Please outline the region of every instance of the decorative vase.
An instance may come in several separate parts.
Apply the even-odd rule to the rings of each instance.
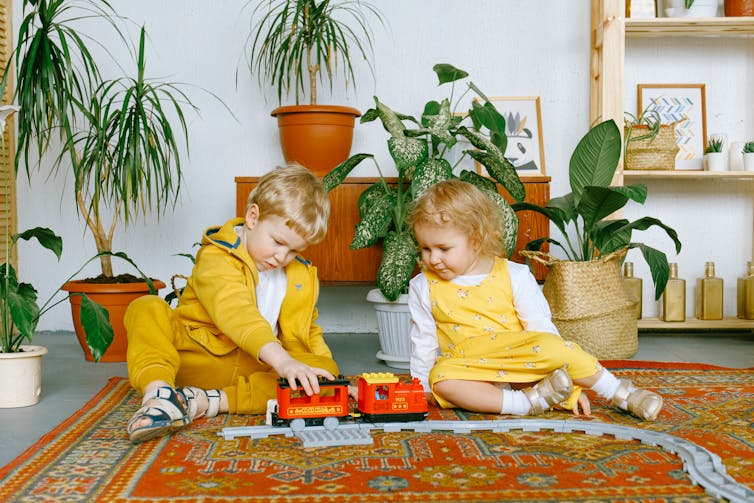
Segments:
[[[94,358],[87,344],[85,333],[81,324],[80,316],[81,296],[76,294],[84,293],[92,300],[103,306],[108,312],[114,335],[112,343],[99,361],[104,362],[126,362],[127,340],[123,319],[127,306],[135,299],[150,293],[146,282],[124,283],[95,283],[77,280],[65,283],[61,289],[70,292],[69,298],[76,335],[84,353],[86,360],[94,362]],[[158,290],[166,286],[161,280],[153,280],[154,287]]]
[[[742,154],[743,160],[743,167],[744,171],[754,172],[754,152],[747,152]]]
[[[284,157],[287,162],[298,162],[320,177],[326,174],[333,168],[349,157],[352,143],[355,119],[361,115],[359,111],[350,107],[327,105],[297,105],[280,107],[272,111],[271,115],[277,118],[278,122],[280,141]]]
[[[21,351],[14,353],[0,353],[0,403],[0,408],[26,407],[38,403],[41,392],[42,374],[42,358],[48,351],[46,347],[29,345],[20,347]]]
[[[733,17],[742,16],[754,16],[754,0],[724,0],[724,8],[725,16]]]
[[[388,366],[400,369],[408,369],[409,367],[411,349],[409,332],[410,328],[410,312],[408,306],[408,295],[402,295],[395,301],[390,301],[386,299],[379,289],[373,289],[368,292],[367,300],[374,304],[377,316],[378,335],[381,349],[376,355],[378,359],[383,360]]]

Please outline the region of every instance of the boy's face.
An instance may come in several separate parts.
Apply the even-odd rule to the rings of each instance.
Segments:
[[[246,215],[246,240],[245,245],[247,250],[258,270],[262,271],[285,267],[300,253],[308,246],[307,241],[291,228],[286,225],[284,218],[274,215],[261,219],[260,218],[258,205],[251,205]]]
[[[414,232],[420,248],[423,261],[427,268],[445,280],[450,280],[460,275],[471,274],[485,274],[489,272],[489,260],[480,260],[479,246],[472,242],[467,235],[451,224],[440,226],[427,223],[421,223],[414,226]]]

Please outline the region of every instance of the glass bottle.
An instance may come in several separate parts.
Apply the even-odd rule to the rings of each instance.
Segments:
[[[631,262],[625,262],[623,270],[624,274],[623,278],[630,298],[637,301],[636,315],[637,319],[641,319],[642,313],[642,279],[634,276],[634,264]]]
[[[662,320],[668,322],[681,322],[685,321],[686,305],[686,280],[678,277],[678,263],[669,263],[670,269],[668,282],[662,295]]]
[[[737,279],[737,317],[741,319],[754,319],[754,266],[751,261],[748,261],[745,275]]]
[[[721,320],[723,317],[723,279],[715,276],[715,266],[714,262],[705,262],[705,276],[697,279],[695,298],[695,314],[698,320]]]

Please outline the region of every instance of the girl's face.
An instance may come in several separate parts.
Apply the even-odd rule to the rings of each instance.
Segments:
[[[414,233],[419,244],[423,261],[427,268],[445,280],[450,280],[460,275],[486,274],[490,272],[494,258],[480,254],[480,246],[471,240],[467,235],[451,224],[440,226],[422,222],[414,227]]]
[[[292,260],[308,246],[306,240],[286,224],[284,218],[274,215],[259,219],[259,207],[252,204],[246,214],[245,247],[259,271],[269,270],[287,266]]]

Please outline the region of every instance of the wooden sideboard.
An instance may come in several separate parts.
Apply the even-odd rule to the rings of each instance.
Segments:
[[[381,247],[377,245],[359,250],[350,250],[349,246],[353,236],[354,229],[359,220],[357,205],[358,198],[363,191],[378,179],[374,178],[355,178],[350,178],[330,192],[331,212],[327,237],[323,242],[307,249],[303,255],[317,266],[320,280],[323,285],[353,285],[374,284],[376,274],[381,258]],[[526,242],[549,235],[549,221],[542,215],[529,211],[519,212],[519,228],[518,241],[516,251],[524,249]],[[523,178],[526,189],[526,201],[542,205],[549,199],[549,185],[550,177],[544,176]],[[248,177],[241,176],[235,177],[236,189],[236,216],[243,216],[248,196],[256,185],[259,177]],[[533,267],[535,277],[542,282],[547,274],[547,267],[536,262]],[[523,258],[516,252],[512,259],[517,262],[524,262]],[[501,193],[508,198],[507,192],[501,188]],[[388,183],[395,180],[387,179]]]

